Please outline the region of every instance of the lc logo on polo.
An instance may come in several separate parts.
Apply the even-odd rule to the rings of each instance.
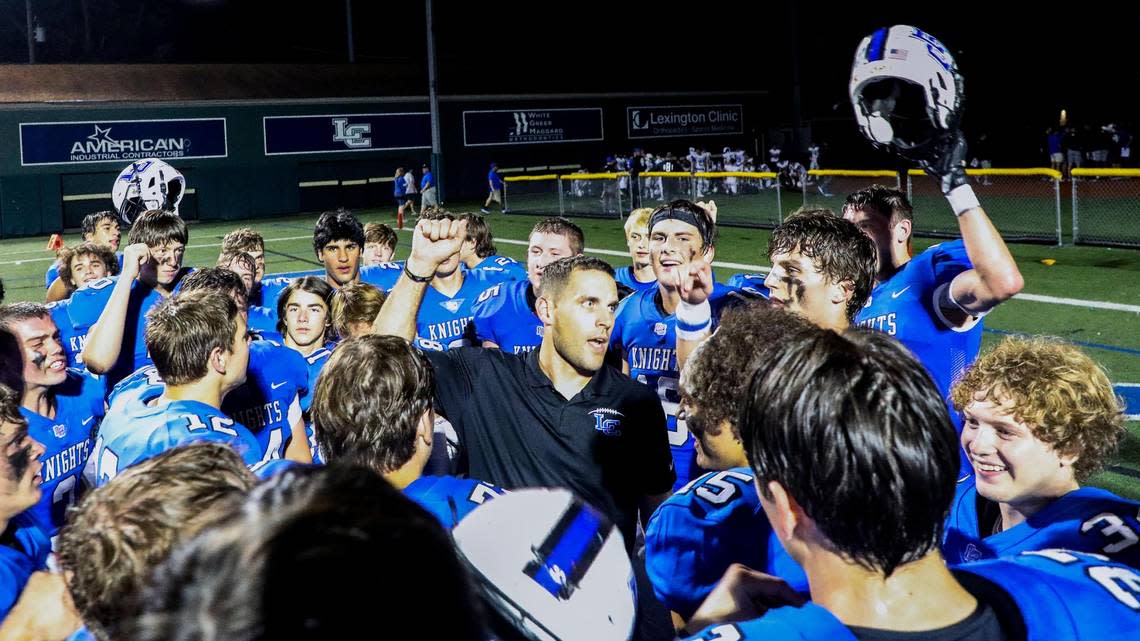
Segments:
[[[620,418],[624,418],[624,415],[616,410],[608,408],[595,408],[588,413],[595,418],[595,429],[603,434],[607,436],[621,436],[620,422]]]

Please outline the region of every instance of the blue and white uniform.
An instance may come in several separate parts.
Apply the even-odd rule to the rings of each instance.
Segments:
[[[503,351],[513,353],[523,353],[532,351],[540,346],[543,338],[544,326],[534,311],[535,297],[528,279],[497,284],[487,289],[479,295],[473,307],[473,331],[478,346],[487,341],[495,343]]]

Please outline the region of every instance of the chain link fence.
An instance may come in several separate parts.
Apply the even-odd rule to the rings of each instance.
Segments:
[[[1074,168],[1071,173],[1072,232],[1074,244],[1107,245],[1129,247],[1140,247],[1140,170],[1130,169],[1092,169]]]
[[[1050,169],[967,169],[970,183],[987,214],[1004,239],[1013,242],[1043,242],[1062,245],[1060,173]],[[941,237],[958,237],[960,232],[957,220],[941,192],[935,179],[918,170],[909,170],[907,177],[907,194],[914,208],[915,234]]]

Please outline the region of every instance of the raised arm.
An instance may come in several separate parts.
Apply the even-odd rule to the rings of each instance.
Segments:
[[[416,318],[425,292],[440,264],[459,252],[466,235],[466,221],[435,220],[419,220],[413,233],[412,248],[401,275],[389,293],[373,325],[373,333],[397,336],[409,341],[414,340],[416,333]]]
[[[114,366],[120,356],[125,328],[132,284],[139,274],[140,268],[150,257],[149,249],[144,243],[137,243],[127,247],[124,251],[123,269],[97,322],[88,331],[82,353],[82,360],[89,371],[96,374],[104,374]]]

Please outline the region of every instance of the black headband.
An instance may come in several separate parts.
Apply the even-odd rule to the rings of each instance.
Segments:
[[[701,236],[703,245],[712,245],[708,219],[704,220],[689,208],[665,206],[658,209],[651,214],[648,224],[648,229],[651,234],[655,225],[665,220],[678,220],[697,228]]]

